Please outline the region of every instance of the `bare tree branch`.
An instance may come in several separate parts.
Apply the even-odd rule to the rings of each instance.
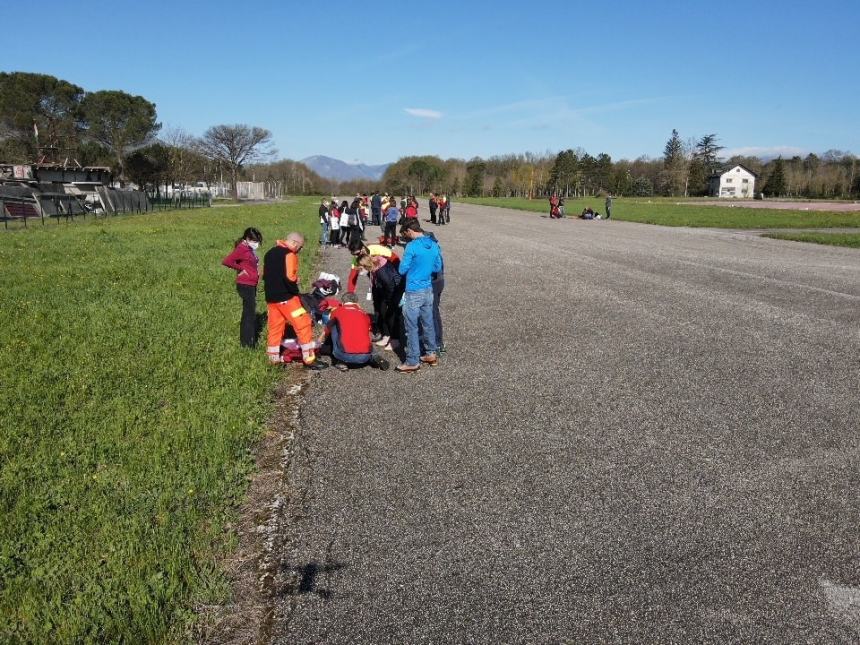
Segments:
[[[246,164],[261,161],[277,154],[272,145],[272,137],[271,132],[263,128],[241,124],[232,125],[217,125],[209,128],[197,142],[197,147],[200,153],[212,160],[220,162],[226,166],[230,172],[233,195],[237,198],[236,185],[239,172]]]

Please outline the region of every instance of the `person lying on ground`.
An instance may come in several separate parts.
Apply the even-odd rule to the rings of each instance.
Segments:
[[[321,273],[319,278],[312,284],[313,290],[309,293],[300,295],[301,302],[304,307],[310,314],[314,322],[327,322],[327,312],[340,304],[335,297],[340,290],[340,282],[338,276],[331,274]]]

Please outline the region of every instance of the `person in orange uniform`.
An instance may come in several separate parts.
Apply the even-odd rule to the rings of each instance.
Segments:
[[[290,325],[294,330],[302,351],[302,359],[305,366],[312,368],[318,367],[313,336],[313,322],[310,314],[303,306],[299,296],[299,254],[305,244],[304,236],[292,231],[285,240],[278,240],[275,246],[265,254],[263,275],[268,313],[268,331],[267,354],[271,363],[281,363],[280,348],[286,325]]]

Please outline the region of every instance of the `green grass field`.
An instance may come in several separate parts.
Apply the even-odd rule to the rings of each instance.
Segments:
[[[764,236],[767,237],[778,239],[838,246],[853,248],[860,248],[860,233],[821,233],[800,232],[796,233],[771,233]]]
[[[228,590],[217,561],[232,547],[225,525],[243,495],[253,464],[252,447],[264,428],[279,370],[267,366],[263,348],[254,352],[238,347],[238,324],[241,308],[233,283],[234,273],[219,264],[247,225],[259,227],[265,236],[261,252],[292,229],[304,232],[310,241],[302,256],[305,287],[317,249],[318,224],[315,200],[303,199],[287,205],[220,208],[128,216],[0,233],[0,334],[0,385],[0,642],[146,642],[181,639],[197,603],[219,602]],[[261,292],[257,309],[265,307]]]
[[[725,206],[687,205],[677,204],[678,198],[615,198],[613,205],[612,219],[668,226],[679,226],[740,229],[771,228],[834,228],[839,227],[860,228],[860,213],[843,213],[755,209]],[[504,198],[462,198],[464,202],[545,213],[550,209],[546,199]],[[604,199],[599,197],[566,200],[566,213],[570,216],[577,216],[584,208],[589,207],[604,214]]]

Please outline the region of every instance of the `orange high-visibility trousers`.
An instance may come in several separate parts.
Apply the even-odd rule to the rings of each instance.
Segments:
[[[316,358],[313,336],[313,322],[311,316],[304,308],[298,295],[287,301],[278,303],[267,303],[268,315],[268,331],[267,354],[271,362],[276,363],[281,362],[280,349],[286,325],[292,326],[301,347],[304,364],[309,365],[315,362]]]

